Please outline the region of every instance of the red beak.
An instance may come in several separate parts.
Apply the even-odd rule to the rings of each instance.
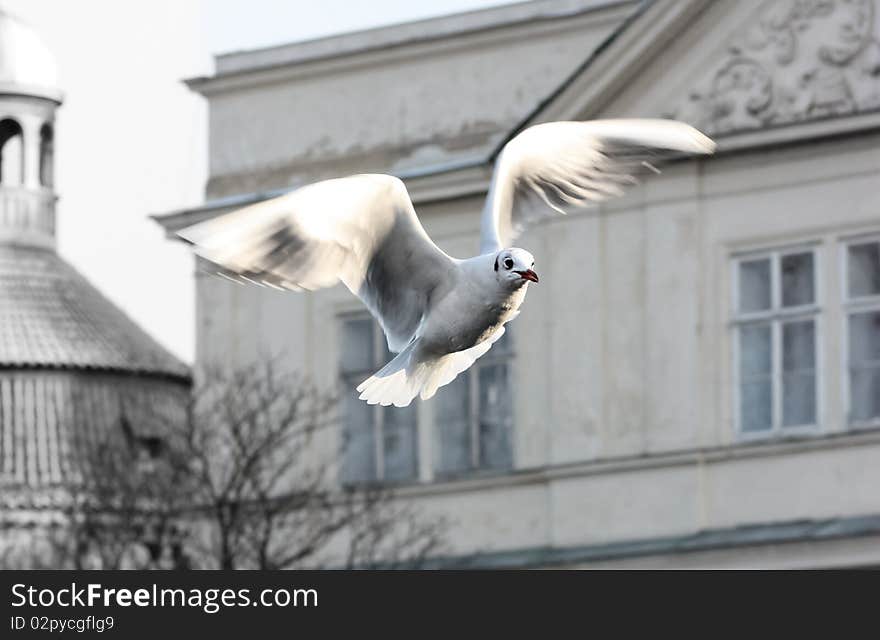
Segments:
[[[533,270],[529,269],[524,271],[518,271],[516,272],[524,279],[528,280],[532,282],[538,283],[539,281],[538,276]]]

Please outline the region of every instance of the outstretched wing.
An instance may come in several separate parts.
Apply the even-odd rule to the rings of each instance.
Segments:
[[[231,278],[291,290],[310,290],[333,285],[340,280],[362,300],[384,328],[391,351],[399,352],[410,341],[434,300],[452,287],[456,267],[452,259],[433,243],[418,220],[405,187],[399,179],[386,175],[359,175],[315,183],[283,196],[254,205],[187,228],[178,233],[181,237],[195,245],[195,253],[218,267],[218,272]]]
[[[490,253],[509,246],[526,225],[555,212],[564,214],[569,210],[622,194],[626,187],[637,182],[637,176],[646,171],[656,171],[651,163],[679,154],[708,154],[715,150],[714,142],[691,126],[677,121],[654,119],[634,119],[544,123],[528,128],[507,143],[498,157],[481,224],[481,253]]]

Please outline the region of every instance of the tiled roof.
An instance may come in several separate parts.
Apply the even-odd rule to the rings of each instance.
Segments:
[[[189,368],[163,348],[52,250],[6,245],[0,245],[0,368],[31,367],[117,371],[185,378],[189,376]]]

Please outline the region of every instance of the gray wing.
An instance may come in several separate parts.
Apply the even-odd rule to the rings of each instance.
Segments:
[[[315,183],[283,196],[254,205],[184,229],[178,235],[195,245],[196,254],[217,266],[220,274],[236,280],[292,290],[312,290],[342,282],[362,300],[384,329],[391,351],[398,352],[410,341],[436,298],[444,294],[454,283],[456,267],[454,261],[433,243],[419,222],[405,187],[399,179],[385,175],[360,175]]]
[[[490,253],[509,246],[527,225],[556,212],[564,214],[570,210],[622,194],[626,187],[637,182],[637,176],[646,171],[656,171],[651,163],[676,155],[713,153],[715,143],[691,126],[677,121],[654,119],[634,119],[544,123],[528,128],[506,144],[497,160],[481,223],[481,253]]]

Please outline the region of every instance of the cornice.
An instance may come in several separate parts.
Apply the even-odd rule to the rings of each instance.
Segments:
[[[315,54],[289,60],[270,61],[254,66],[241,65],[209,77],[192,78],[184,81],[189,88],[207,97],[246,88],[295,80],[315,75],[326,75],[373,66],[382,66],[427,56],[442,56],[462,49],[498,45],[510,41],[533,37],[551,32],[557,33],[580,29],[586,23],[621,22],[631,11],[637,0],[611,0],[567,11],[562,10],[548,11],[513,20],[491,22],[457,31],[432,33],[396,40],[384,41],[353,48],[346,48],[343,41],[359,34],[339,37],[340,47],[333,49],[323,50]],[[399,25],[391,28],[405,28],[410,25]],[[261,52],[252,52],[256,57]]]
[[[698,465],[723,464],[757,458],[794,456],[822,451],[880,445],[880,429],[875,428],[811,436],[746,441],[712,447],[668,451],[585,461],[514,470],[509,472],[466,476],[427,483],[415,483],[401,486],[396,490],[399,497],[410,498],[428,495],[506,489],[517,486],[541,485],[556,481],[602,475],[636,473],[654,469],[668,469]]]

